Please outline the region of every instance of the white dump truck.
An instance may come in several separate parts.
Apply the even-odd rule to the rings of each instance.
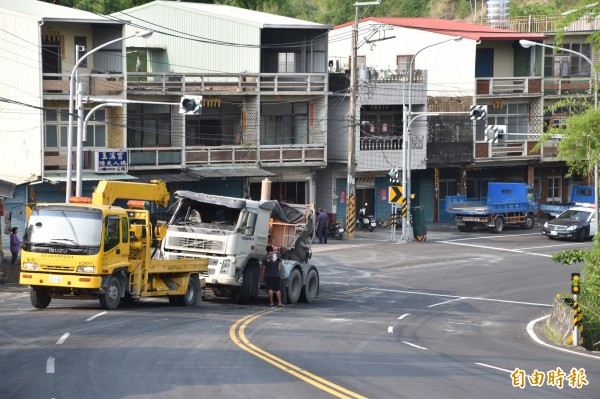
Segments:
[[[266,253],[266,247],[269,243],[278,249],[286,270],[287,283],[287,301],[294,304],[298,301],[313,302],[319,291],[319,274],[315,265],[309,263],[311,256],[311,244],[315,229],[314,207],[310,205],[285,204],[274,200],[252,200],[184,191],[177,191],[174,195],[177,200],[162,243],[160,256],[164,259],[199,258],[208,258],[208,271],[203,274],[206,284],[217,297],[233,297],[237,303],[246,303],[253,297],[257,297],[262,283],[260,279],[260,261]]]

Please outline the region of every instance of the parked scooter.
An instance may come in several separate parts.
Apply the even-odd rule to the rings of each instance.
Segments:
[[[345,229],[341,223],[334,223],[329,226],[328,231],[328,237],[334,238],[338,240],[342,240],[345,232]]]
[[[366,212],[368,204],[369,203],[365,203],[364,207],[359,210],[359,215],[358,220],[359,226],[358,226],[360,230],[364,230],[366,228],[371,232],[373,231],[376,226],[376,221],[373,215],[367,215]]]

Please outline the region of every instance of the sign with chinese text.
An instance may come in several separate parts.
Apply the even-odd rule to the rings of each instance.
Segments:
[[[94,169],[96,173],[128,173],[128,152],[125,150],[110,150],[108,151],[95,151],[95,160]]]

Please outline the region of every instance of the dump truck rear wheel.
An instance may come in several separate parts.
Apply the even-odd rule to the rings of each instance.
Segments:
[[[43,288],[35,288],[31,287],[30,292],[30,298],[31,302],[34,307],[39,309],[43,309],[47,308],[51,301],[51,297],[49,294],[47,289]]]
[[[312,268],[308,273],[301,296],[301,302],[309,303],[313,303],[318,293],[319,289],[319,277],[317,271]]]
[[[299,299],[302,292],[302,280],[300,271],[296,267],[290,274],[288,283],[287,287],[288,293],[288,302],[291,304],[295,304]]]
[[[109,310],[113,310],[117,309],[120,303],[121,297],[121,284],[118,278],[114,276],[109,277],[107,285],[104,293],[100,294],[99,298],[100,304],[103,309]]]
[[[243,272],[242,279],[242,285],[236,293],[234,298],[236,303],[241,304],[246,304],[249,302],[252,290],[253,280],[253,272],[250,267],[246,267]]]

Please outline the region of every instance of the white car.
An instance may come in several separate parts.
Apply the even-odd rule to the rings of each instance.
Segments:
[[[557,238],[569,238],[574,240],[583,241],[595,235],[597,230],[597,225],[595,217],[596,210],[592,207],[574,207],[570,208],[559,215],[554,219],[547,221],[542,227],[540,231],[550,239]]]

